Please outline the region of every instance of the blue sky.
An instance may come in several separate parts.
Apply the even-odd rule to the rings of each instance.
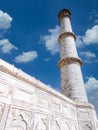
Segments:
[[[77,46],[79,57],[83,59],[83,64],[82,69],[84,81],[88,96],[89,101],[94,104],[98,114],[98,6],[98,0],[88,1],[90,0],[75,0],[77,1],[69,0],[37,0],[10,0],[0,0],[0,58],[1,58],[21,69],[25,72],[33,76],[44,83],[53,87],[54,89],[59,90],[60,88],[60,72],[57,66],[59,59],[59,45],[57,41],[57,38],[60,32],[58,20],[58,13],[62,8],[67,8],[71,11],[72,15],[72,24],[73,30],[77,37]]]

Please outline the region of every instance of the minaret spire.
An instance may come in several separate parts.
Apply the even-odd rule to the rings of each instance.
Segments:
[[[76,37],[72,30],[71,23],[71,14],[69,10],[68,9],[64,9],[59,12],[58,16],[60,24],[60,27],[61,33],[58,39],[60,46],[60,60],[58,64],[59,67],[61,72],[61,92],[68,97],[75,101],[80,102],[88,102],[84,86],[84,84],[81,71],[82,62],[80,58],[78,56],[76,48]]]

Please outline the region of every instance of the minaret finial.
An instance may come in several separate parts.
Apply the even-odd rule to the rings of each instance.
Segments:
[[[70,18],[71,18],[71,12],[67,9],[62,9],[59,13],[58,15],[59,21],[62,17],[67,16]]]

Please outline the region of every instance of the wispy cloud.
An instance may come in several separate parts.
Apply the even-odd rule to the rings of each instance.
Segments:
[[[95,9],[93,10],[92,10],[91,14],[90,12],[89,20],[93,22],[98,23],[98,13]]]
[[[47,49],[48,50],[49,50],[52,55],[53,55],[59,52],[58,38],[60,31],[60,30],[59,26],[57,26],[53,29],[49,29],[48,32],[50,34],[45,34],[45,35],[40,37],[40,41],[45,44],[45,45]]]
[[[84,52],[80,52],[80,55],[83,56],[84,56],[84,58],[88,59],[92,58],[96,58],[96,54],[90,51],[86,51]]]
[[[98,114],[98,80],[96,78],[92,77],[88,77],[88,80],[85,84],[85,85],[87,92],[89,101],[96,107],[97,112]]]
[[[98,24],[98,19],[95,19],[95,23]]]
[[[8,13],[4,13],[1,9],[0,11],[0,29],[7,29],[11,27],[11,23],[13,19],[12,18]]]
[[[2,39],[4,40],[0,40],[0,48],[3,54],[4,53],[10,53],[13,49],[18,50],[18,48],[14,45],[7,39]]]
[[[48,62],[50,59],[51,58],[45,58],[44,61]]]
[[[79,48],[84,47],[83,38],[83,36],[79,35],[77,35],[76,42],[76,46]]]
[[[98,63],[98,60],[96,59],[91,60],[93,59],[84,59],[83,62],[89,64],[93,64],[91,63],[95,64],[93,63]]]
[[[91,60],[86,59],[82,61],[85,63],[90,64],[92,63],[92,61]],[[94,60],[93,62],[94,63]]]
[[[94,52],[88,51],[82,51],[84,52],[79,52],[79,55],[82,56],[83,62],[89,64],[93,63],[97,63],[98,61],[96,58],[96,54]]]
[[[38,57],[38,55],[36,51],[27,51],[29,52],[24,52],[20,55],[19,55],[16,57],[15,57],[14,61],[18,63],[26,63],[32,61]]]

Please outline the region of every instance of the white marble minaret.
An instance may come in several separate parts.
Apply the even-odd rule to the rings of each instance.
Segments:
[[[58,64],[59,67],[61,72],[61,90],[63,94],[75,101],[80,102],[88,102],[84,86],[81,70],[82,61],[81,60],[78,56],[76,48],[76,37],[72,30],[71,23],[71,14],[69,10],[68,9],[64,9],[59,12],[58,16],[60,24],[60,27],[61,33],[58,39],[60,46],[60,60]]]

